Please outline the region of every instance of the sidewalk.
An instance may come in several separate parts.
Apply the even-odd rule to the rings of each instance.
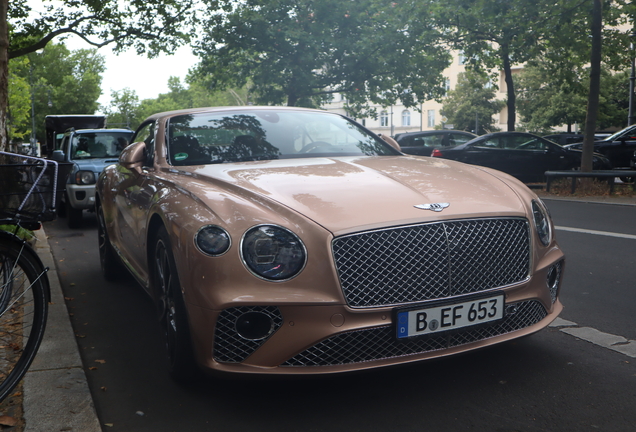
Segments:
[[[88,386],[81,359],[59,281],[57,271],[44,230],[36,231],[37,240],[36,251],[45,266],[49,268],[48,276],[51,288],[51,301],[45,335],[36,357],[24,379],[23,388],[23,406],[26,432],[59,431],[102,432]]]

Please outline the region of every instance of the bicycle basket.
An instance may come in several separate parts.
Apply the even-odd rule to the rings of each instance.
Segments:
[[[59,201],[59,197],[64,190],[66,178],[71,167],[60,167],[56,161],[6,152],[0,152],[0,221],[18,221],[24,223],[30,223],[54,220],[56,215],[56,206]],[[65,172],[60,175],[60,170]]]

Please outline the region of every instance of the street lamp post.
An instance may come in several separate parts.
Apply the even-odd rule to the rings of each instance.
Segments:
[[[636,38],[636,32],[633,32],[630,36],[632,40],[630,43],[631,65],[631,70],[629,90],[629,101],[628,126],[629,126],[635,123],[634,108],[634,87],[636,79],[636,56],[634,50],[634,38]]]

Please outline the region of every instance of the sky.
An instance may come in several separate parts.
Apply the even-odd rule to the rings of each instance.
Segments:
[[[98,101],[102,105],[107,106],[111,99],[111,92],[121,90],[127,87],[135,91],[140,100],[152,98],[156,98],[159,94],[168,92],[168,80],[170,76],[177,76],[183,82],[190,68],[199,61],[191,52],[190,47],[186,46],[181,47],[172,55],[163,54],[151,60],[144,56],[140,56],[132,49],[117,55],[112,52],[112,48],[108,45],[98,49],[98,53],[104,56],[106,69],[102,76],[102,94]],[[76,37],[66,39],[65,43],[69,49],[73,50],[83,48],[95,48]]]
[[[109,106],[112,91],[118,91],[127,87],[135,91],[140,100],[157,97],[161,93],[165,93],[169,91],[167,84],[170,76],[177,76],[183,82],[190,68],[199,62],[188,46],[181,47],[172,55],[163,54],[153,59],[137,55],[134,49],[115,55],[112,50],[112,46],[107,45],[98,49],[98,53],[104,56],[106,70],[102,76],[102,94],[98,101],[100,105]],[[63,39],[57,38],[53,42],[62,42],[71,50],[83,48],[95,48],[77,36],[71,35]],[[45,6],[43,0],[26,0],[35,13],[41,12]],[[48,0],[47,4],[56,5],[56,0]]]

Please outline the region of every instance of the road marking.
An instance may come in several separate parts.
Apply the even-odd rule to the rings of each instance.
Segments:
[[[636,235],[609,232],[583,229],[559,226],[555,226],[555,229],[563,231],[582,233],[588,234],[599,235],[614,237],[623,238],[636,240]]]
[[[549,326],[558,328],[562,332],[597,345],[623,354],[636,359],[636,341],[630,340],[623,337],[610,334],[588,327],[579,327],[577,323],[558,318]]]

